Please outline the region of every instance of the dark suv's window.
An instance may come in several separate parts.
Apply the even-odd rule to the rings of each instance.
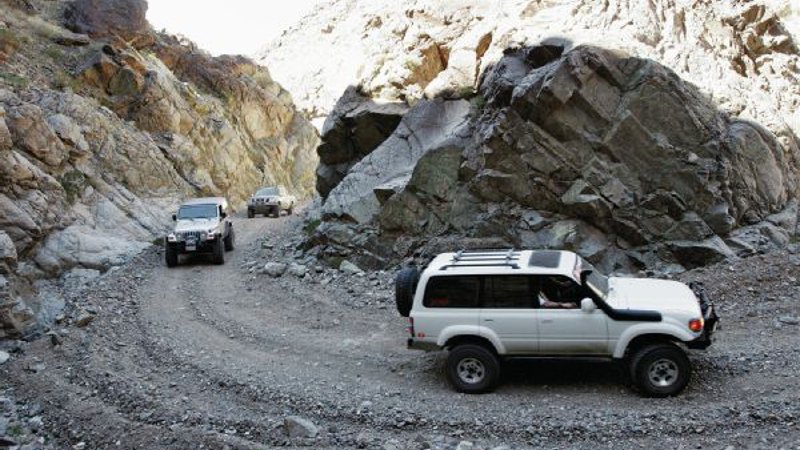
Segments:
[[[508,309],[514,309],[533,308],[537,307],[536,297],[533,292],[532,285],[532,278],[528,276],[485,276],[484,281],[483,308]]]
[[[441,276],[437,277],[433,277],[428,281],[423,303],[425,307],[434,308],[477,308],[480,288],[480,278],[476,276]]]

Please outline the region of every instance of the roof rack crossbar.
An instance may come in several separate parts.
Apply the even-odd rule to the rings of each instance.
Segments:
[[[509,267],[513,269],[519,269],[519,265],[515,263],[502,262],[496,263],[487,263],[483,264],[479,263],[471,264],[448,264],[440,267],[440,270],[445,270],[451,267],[460,267],[458,268],[467,267]]]

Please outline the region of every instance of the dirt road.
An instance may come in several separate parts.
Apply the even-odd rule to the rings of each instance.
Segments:
[[[372,273],[357,277],[311,266],[305,279],[288,274],[274,279],[257,271],[266,261],[291,259],[294,249],[283,244],[297,239],[302,224],[295,216],[276,219],[236,219],[237,246],[222,267],[197,257],[172,270],[164,266],[162,252],[154,248],[82,289],[77,307],[96,311],[97,318],[86,328],[68,327],[61,333],[63,344],[54,347],[47,338],[26,346],[0,369],[4,387],[15,395],[25,416],[42,416],[44,425],[39,433],[56,448],[139,449],[228,448],[257,449],[287,445],[310,445],[316,448],[455,448],[460,441],[474,442],[476,448],[644,448],[800,447],[799,326],[779,321],[779,317],[796,317],[800,311],[799,256],[782,254],[776,259],[757,257],[686,274],[685,279],[703,279],[717,300],[724,320],[717,344],[708,351],[692,355],[697,370],[689,389],[679,398],[657,400],[641,398],[622,384],[619,368],[615,364],[594,362],[519,361],[507,364],[502,386],[494,393],[475,397],[451,392],[442,375],[443,354],[420,353],[404,349],[405,323],[393,309],[392,273]],[[321,428],[316,438],[287,441],[282,423],[291,414],[308,418]],[[273,248],[261,248],[264,236]]]

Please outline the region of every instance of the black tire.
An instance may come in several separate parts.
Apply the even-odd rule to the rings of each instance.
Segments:
[[[228,236],[224,239],[224,250],[227,251],[232,251],[234,250],[235,242],[235,235],[233,227],[231,225]]]
[[[676,345],[669,343],[647,345],[635,351],[632,356],[630,362],[631,377],[639,391],[646,397],[664,397],[676,395],[683,391],[690,379],[691,373],[691,364],[685,352]]]
[[[287,210],[287,215],[292,215],[293,213],[293,208],[294,204],[291,204]]]
[[[395,285],[396,308],[402,317],[408,317],[412,308],[414,296],[419,278],[419,270],[415,267],[407,267],[400,270],[396,276]]]
[[[280,216],[280,206],[277,206],[271,209],[270,215],[275,218],[279,218]]]
[[[176,267],[178,264],[178,257],[179,257],[177,249],[173,246],[167,244],[165,250],[165,258],[167,267]]]
[[[253,209],[248,209],[247,213],[247,217],[249,218],[253,218],[255,217],[255,213]]]
[[[456,391],[473,394],[489,392],[496,386],[500,376],[500,361],[493,351],[482,345],[474,344],[463,344],[455,347],[449,353],[446,364],[446,374],[449,381]]]
[[[220,265],[224,264],[225,257],[225,253],[224,248],[225,246],[222,239],[217,239],[214,246],[212,258],[214,263]]]

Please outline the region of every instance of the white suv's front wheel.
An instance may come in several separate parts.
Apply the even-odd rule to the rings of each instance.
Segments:
[[[446,365],[447,377],[454,388],[460,392],[469,393],[482,393],[492,390],[497,383],[500,373],[500,364],[496,355],[484,346],[476,344],[463,344],[455,347],[449,353]]]
[[[648,345],[640,348],[632,355],[631,362],[632,377],[640,391],[645,395],[651,397],[663,397],[676,395],[682,391],[689,382],[691,369],[690,361],[682,349],[670,343]]]

